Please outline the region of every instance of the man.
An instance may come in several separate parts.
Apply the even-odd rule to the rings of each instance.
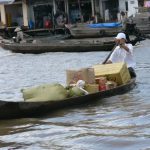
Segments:
[[[136,75],[134,71],[134,69],[136,65],[135,61],[134,63],[133,54],[133,48],[132,44],[127,44],[126,41],[126,35],[124,33],[120,33],[116,36],[118,37],[115,37],[115,41],[117,45],[116,48],[115,48],[107,62],[108,63],[117,63],[122,62],[126,63],[129,70],[129,72],[131,76],[131,78],[137,77],[136,76]]]
[[[24,39],[23,32],[20,27],[18,27],[13,31],[17,33],[17,37],[15,38],[15,42],[19,43],[24,41]]]
[[[110,19],[109,9],[106,9],[105,12],[105,22],[108,22]]]

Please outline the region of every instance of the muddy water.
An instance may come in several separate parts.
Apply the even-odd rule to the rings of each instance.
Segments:
[[[61,110],[47,116],[40,118],[34,118],[0,121],[0,149],[34,149],[39,150],[43,149],[58,150],[98,150],[102,149],[111,150],[150,150],[150,144],[150,82],[150,41],[142,41],[142,45],[136,47],[134,51],[137,64],[136,73],[137,71],[137,85],[135,89],[130,92],[123,95],[120,95],[109,98],[81,107]],[[22,96],[20,89],[45,83],[59,82],[60,83],[65,84],[66,77],[65,72],[66,69],[76,69],[84,67],[92,66],[92,65],[103,61],[108,54],[108,52],[71,53],[48,53],[36,55],[27,55],[11,53],[11,52],[0,49],[0,95],[0,99],[8,101],[10,100],[17,101],[22,100]]]

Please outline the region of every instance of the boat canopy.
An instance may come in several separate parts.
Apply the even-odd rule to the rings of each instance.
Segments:
[[[0,0],[0,4],[10,4],[14,2],[16,0]]]
[[[93,24],[89,24],[88,27],[93,28],[111,28],[122,27],[122,23],[116,22],[112,23],[103,23]]]

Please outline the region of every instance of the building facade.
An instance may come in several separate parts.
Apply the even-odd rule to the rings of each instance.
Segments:
[[[118,14],[122,11],[124,11],[127,15],[128,16],[135,15],[136,11],[135,7],[138,7],[138,0],[16,0],[11,4],[0,4],[0,16],[1,25],[10,26],[8,27],[15,26],[28,26],[38,28],[52,27],[53,24],[56,24],[61,25],[61,23],[68,23],[85,22],[90,22],[93,18],[95,22],[102,22],[109,21],[107,22],[119,21]]]

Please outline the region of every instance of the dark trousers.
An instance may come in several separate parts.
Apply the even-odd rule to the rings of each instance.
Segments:
[[[136,76],[136,74],[133,68],[131,67],[128,68],[131,78],[135,78]]]

